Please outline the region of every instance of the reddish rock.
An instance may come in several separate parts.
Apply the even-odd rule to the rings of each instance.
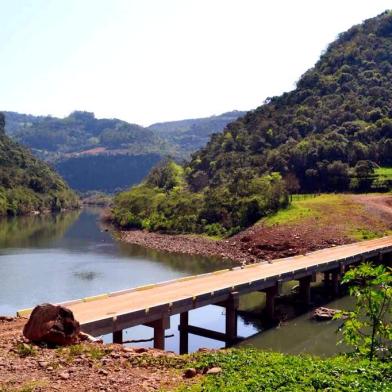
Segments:
[[[197,374],[197,372],[195,368],[188,368],[184,373],[184,378],[188,378],[187,379],[195,377]]]
[[[320,307],[316,309],[315,309],[312,315],[312,318],[319,321],[330,320],[334,317],[335,314],[339,312],[338,310],[324,307]]]
[[[72,311],[62,306],[57,306],[50,304],[43,304],[35,307],[28,321],[23,330],[23,335],[31,341],[38,342],[44,342],[50,344],[58,345],[62,346],[76,343],[78,341],[80,330],[80,326],[74,317]]]
[[[223,370],[219,367],[213,367],[209,369],[208,369],[206,373],[207,374],[211,375],[215,375],[221,373],[222,371]]]

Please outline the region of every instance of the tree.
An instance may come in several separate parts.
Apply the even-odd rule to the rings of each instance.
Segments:
[[[392,280],[391,269],[381,265],[376,267],[369,263],[363,263],[359,267],[349,270],[344,276],[342,282],[349,285],[349,291],[356,301],[355,307],[353,311],[343,311],[338,313],[334,318],[345,319],[341,328],[343,335],[343,341],[349,345],[353,346],[357,354],[367,357],[371,362],[377,354],[381,356],[391,355],[392,343],[392,327],[391,322],[392,300]]]

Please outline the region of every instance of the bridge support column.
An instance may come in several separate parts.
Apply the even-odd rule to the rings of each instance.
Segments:
[[[337,296],[340,294],[340,281],[341,275],[338,271],[334,270],[336,271],[332,271],[331,286],[332,295]]]
[[[144,324],[154,329],[154,348],[162,350],[164,350],[165,346],[165,329],[171,328],[170,327],[170,320],[169,316],[167,316],[160,319],[156,320],[150,323]]]
[[[266,305],[265,309],[266,315],[269,321],[274,321],[275,317],[275,300],[277,296],[279,293],[279,289],[278,284],[274,286],[270,287],[265,290],[266,296]]]
[[[331,283],[330,278],[330,273],[331,272],[327,271],[323,273],[323,282],[325,286],[325,287],[329,287],[330,283]]]
[[[307,276],[300,279],[299,280],[299,292],[301,299],[306,306],[310,305],[311,301],[311,289],[310,285],[312,280],[312,276]]]
[[[123,332],[122,330],[118,330],[113,332],[113,343],[120,344],[124,343],[123,342]]]
[[[237,320],[237,310],[239,306],[239,292],[232,292],[229,299],[225,304],[226,312],[226,327],[225,332],[227,337],[226,346],[230,346],[232,344],[236,341],[238,335]]]
[[[188,333],[189,319],[189,314],[188,312],[184,312],[180,314],[180,323],[179,327],[180,337],[180,345],[179,350],[180,354],[187,354],[189,349],[189,337]]]

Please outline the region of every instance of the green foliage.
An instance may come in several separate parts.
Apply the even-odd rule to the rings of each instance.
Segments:
[[[201,178],[203,187],[225,185],[238,169],[248,170],[254,178],[271,171],[277,171],[290,180],[287,185],[290,192],[297,192],[298,185],[301,192],[332,192],[349,190],[360,192],[376,189],[385,191],[391,188],[391,183],[376,184],[373,169],[378,166],[392,166],[392,68],[391,63],[392,35],[383,33],[390,22],[390,15],[385,13],[350,29],[331,44],[314,67],[306,72],[299,80],[295,89],[278,97],[268,98],[264,104],[228,125],[222,134],[213,134],[207,145],[193,155],[188,167],[188,181],[193,189],[198,189]]]
[[[34,346],[30,344],[18,342],[16,346],[16,353],[22,358],[30,356],[35,356],[37,355],[37,351],[35,347]]]
[[[391,322],[392,308],[392,277],[391,270],[381,265],[375,267],[370,263],[363,263],[359,267],[349,270],[344,276],[342,282],[349,285],[350,294],[356,299],[355,309],[350,312],[340,312],[335,317],[344,319],[342,330],[343,332],[343,339],[345,343],[354,347],[355,353],[368,358],[371,362],[376,355],[384,357],[392,355],[392,326]]]
[[[53,210],[58,210],[72,208],[78,206],[78,199],[61,178],[47,165],[37,159],[28,151],[9,139],[4,133],[4,129],[0,129],[0,216],[25,214],[32,211]],[[3,115],[0,112],[0,118],[3,119]]]
[[[177,391],[234,392],[287,391],[353,391],[384,392],[392,390],[392,364],[376,361],[360,360],[342,356],[326,359],[313,358],[309,356],[295,356],[259,351],[252,349],[237,350],[221,351],[210,353],[198,353],[189,357],[190,361],[187,366],[196,368],[201,371],[206,368],[217,366],[222,367],[222,372],[217,375],[206,375],[197,382],[189,385],[181,385]]]
[[[114,203],[113,214],[114,220],[119,226],[127,228],[140,228],[171,233],[205,233],[212,236],[223,236],[232,234],[244,227],[256,222],[259,218],[275,211],[288,203],[288,199],[283,181],[279,173],[273,173],[257,178],[247,179],[245,174],[233,177],[233,182],[216,188],[207,188],[198,192],[192,192],[187,185],[183,168],[171,160],[153,169],[144,183],[116,196]],[[236,186],[241,181],[241,187]]]
[[[61,157],[65,153],[70,153],[102,147],[110,149],[127,149],[136,154],[142,153],[157,152],[164,146],[163,141],[152,131],[138,125],[115,119],[96,119],[93,113],[77,111],[62,119],[49,116],[45,117],[35,117],[6,111],[7,125],[7,132],[17,141],[28,146],[40,156],[53,159]]]

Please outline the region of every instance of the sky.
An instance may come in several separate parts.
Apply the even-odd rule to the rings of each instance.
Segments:
[[[232,110],[249,110],[261,105],[266,98],[293,89],[300,76],[317,61],[320,55],[339,33],[364,20],[392,8],[392,0],[205,0],[0,0],[0,109],[40,115],[66,116],[75,109],[94,112],[98,118],[118,118],[143,125],[164,121],[203,117]]]

